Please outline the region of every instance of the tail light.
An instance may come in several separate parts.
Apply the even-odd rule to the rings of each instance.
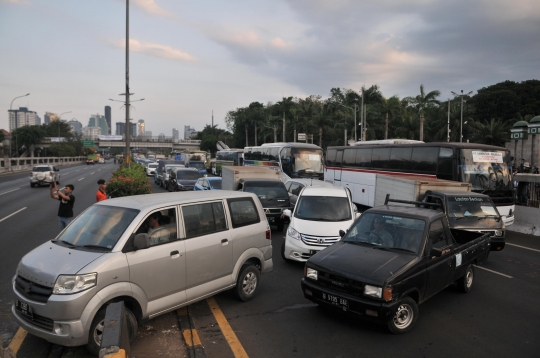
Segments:
[[[266,239],[271,240],[271,230],[269,229],[267,230],[266,231]]]
[[[49,172],[49,173],[52,177],[53,173],[53,172]]]

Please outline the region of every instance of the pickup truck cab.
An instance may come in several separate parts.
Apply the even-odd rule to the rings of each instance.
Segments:
[[[392,205],[386,205],[367,210],[358,218],[340,241],[312,256],[306,263],[304,277],[301,282],[304,297],[320,305],[335,308],[387,325],[393,334],[405,333],[412,329],[418,317],[418,305],[455,282],[461,291],[470,292],[474,277],[473,265],[485,262],[489,254],[490,246],[489,234],[485,234],[449,228],[446,217],[440,210]]]
[[[503,249],[505,245],[505,225],[496,207],[489,196],[483,194],[470,192],[446,191],[433,191],[429,190],[425,194],[423,201],[429,203],[437,203],[441,205],[441,209],[447,216],[450,228],[455,229],[461,229],[485,233],[489,233],[491,237],[491,251],[499,251]]]

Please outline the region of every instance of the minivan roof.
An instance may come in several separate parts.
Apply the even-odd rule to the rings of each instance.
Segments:
[[[343,197],[347,197],[347,195],[344,188],[336,186],[332,187],[314,186],[306,186],[301,192],[300,196],[320,196]]]
[[[256,198],[255,194],[244,192],[239,192],[233,191],[222,190],[218,191],[193,191],[166,193],[138,195],[130,196],[105,200],[94,204],[95,205],[99,205],[112,206],[133,209],[142,210],[151,209],[155,207],[161,207],[180,204],[184,204],[194,202],[203,202],[207,200],[213,200],[227,198],[249,197]]]

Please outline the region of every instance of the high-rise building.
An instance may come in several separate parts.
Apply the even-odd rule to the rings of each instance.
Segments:
[[[174,128],[172,130],[172,135],[173,139],[179,139],[179,133],[178,129]]]
[[[145,121],[143,119],[139,119],[137,123],[137,135],[143,137],[145,136]]]
[[[8,110],[9,118],[9,122],[10,132],[16,129],[24,126],[33,125],[37,125],[37,118],[36,120],[37,115],[35,111],[30,111],[25,107],[19,107],[19,110]]]
[[[146,130],[143,136],[144,138],[148,138],[151,139],[152,137],[152,131],[150,131]]]
[[[111,123],[111,107],[106,105],[104,111],[106,120],[108,127],[108,134],[111,134],[111,128],[112,130]]]
[[[184,139],[191,139],[196,136],[198,132],[193,128],[192,128],[189,126],[184,126]]]
[[[158,140],[160,141],[164,141],[165,140],[165,136],[164,133],[160,133],[158,136]]]
[[[82,123],[74,119],[71,120],[67,122],[71,127],[72,129],[70,130],[74,133],[81,134],[82,132]]]
[[[92,114],[89,120],[88,127],[100,127],[101,129],[101,134],[107,134],[110,132],[109,131],[106,119],[103,115],[98,114],[94,114],[93,116]]]
[[[125,135],[126,132],[125,127],[125,122],[116,122],[116,135]],[[131,136],[134,137],[136,136],[136,124],[134,123],[130,123],[131,131]]]
[[[42,122],[41,124],[41,117],[40,119],[39,115],[36,114],[36,124],[40,126],[41,126]]]
[[[44,116],[44,122],[45,124],[49,124],[52,122],[57,120],[58,118],[58,114],[56,113],[50,112],[46,112]]]
[[[82,133],[84,138],[92,140],[98,139],[98,136],[102,134],[101,128],[100,127],[92,126],[93,127],[90,126],[82,128]]]

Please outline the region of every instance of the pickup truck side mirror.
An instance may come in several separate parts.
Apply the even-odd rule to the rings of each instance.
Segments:
[[[137,234],[134,239],[134,246],[136,250],[145,249],[149,247],[150,246],[149,237],[147,233],[139,233],[141,234]]]
[[[345,236],[346,232],[342,230],[339,230],[339,234],[342,239],[344,236]]]
[[[285,209],[283,212],[284,215],[290,218],[292,214],[290,209]]]
[[[432,247],[430,251],[430,256],[433,257],[440,257],[450,252],[451,250],[451,246],[443,246],[445,247],[437,248]]]

